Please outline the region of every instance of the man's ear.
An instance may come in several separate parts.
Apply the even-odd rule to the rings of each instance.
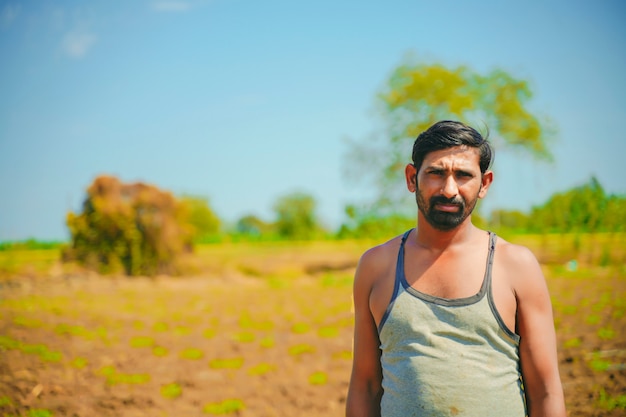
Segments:
[[[415,192],[417,189],[417,171],[416,167],[412,164],[407,164],[405,168],[405,177],[407,188],[410,192]]]
[[[487,194],[488,189],[493,181],[493,172],[488,170],[482,175],[481,182],[481,188],[478,195],[479,198],[484,198]]]

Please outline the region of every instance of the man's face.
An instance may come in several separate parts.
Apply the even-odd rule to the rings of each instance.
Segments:
[[[491,179],[491,174],[489,173],[489,183],[484,184],[479,165],[479,155],[477,149],[461,146],[432,152],[426,155],[417,175],[416,191],[416,199],[419,210],[427,222],[436,229],[444,231],[452,230],[464,222],[470,215],[474,209],[478,199],[484,196]]]

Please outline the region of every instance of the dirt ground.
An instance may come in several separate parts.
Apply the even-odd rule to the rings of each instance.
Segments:
[[[0,416],[176,416],[236,415],[241,416],[343,416],[351,363],[352,326],[351,283],[357,250],[333,258],[325,264],[282,254],[282,258],[260,255],[253,264],[200,276],[144,278],[102,277],[86,273],[55,272],[14,276],[0,284]],[[561,373],[569,416],[623,416],[626,411],[626,277],[623,266],[558,265],[544,267],[554,303]],[[269,264],[291,265],[287,270],[267,270]]]

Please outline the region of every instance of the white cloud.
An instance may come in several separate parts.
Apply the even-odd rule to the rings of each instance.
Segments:
[[[96,42],[97,38],[96,36],[88,32],[80,31],[69,32],[64,38],[62,45],[63,51],[72,58],[81,58],[86,55]]]
[[[152,6],[156,11],[163,12],[183,12],[188,10],[191,8],[191,4],[189,2],[180,0],[160,0],[153,3]]]
[[[2,10],[0,14],[0,27],[4,28],[8,28],[17,17],[20,11],[20,5],[16,5],[6,4]]]

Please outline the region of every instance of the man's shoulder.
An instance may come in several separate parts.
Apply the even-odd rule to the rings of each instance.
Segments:
[[[505,276],[507,276],[511,286],[517,295],[523,294],[529,289],[538,288],[544,285],[545,280],[541,266],[538,260],[532,251],[526,246],[509,242],[503,239],[498,239],[496,250],[496,261],[500,271],[505,272]]]
[[[357,268],[357,275],[365,275],[373,278],[380,275],[388,272],[395,264],[402,239],[402,235],[399,235],[385,242],[370,248],[363,253],[359,261]]]
[[[507,263],[511,263],[517,265],[522,265],[530,263],[535,264],[537,260],[533,252],[526,246],[510,242],[498,236],[496,247],[496,252],[500,259]]]
[[[361,258],[361,262],[366,262],[379,261],[387,258],[396,256],[400,247],[403,235],[399,235],[392,238],[385,242],[372,247],[367,250],[362,254]]]

